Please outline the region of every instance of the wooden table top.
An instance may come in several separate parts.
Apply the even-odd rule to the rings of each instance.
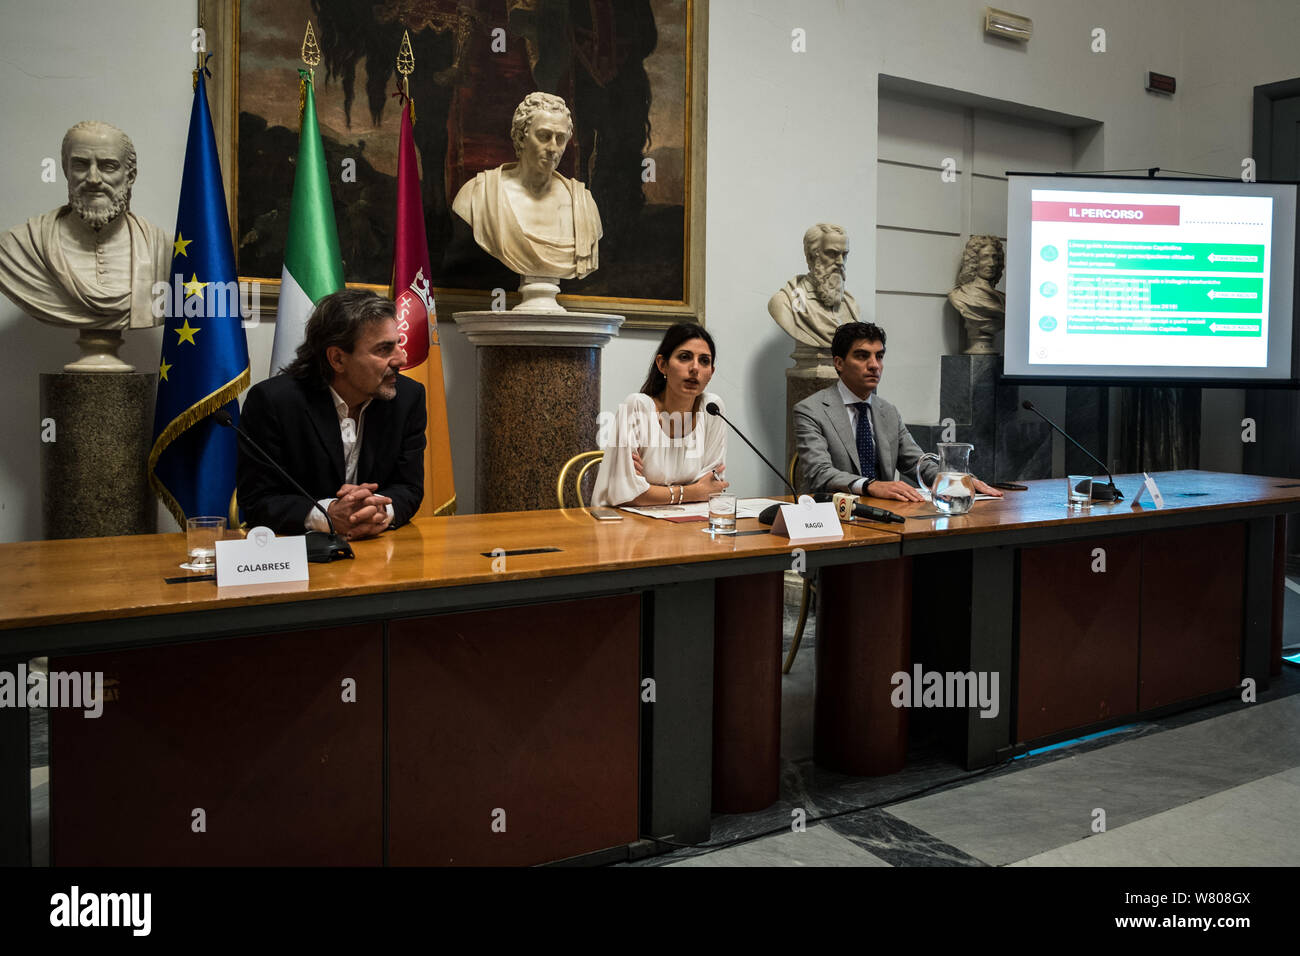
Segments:
[[[854,521],[871,528],[888,529],[903,537],[904,542],[1013,529],[1042,528],[1067,524],[1097,525],[1098,534],[1124,530],[1119,524],[1157,513],[1162,514],[1251,507],[1276,503],[1280,505],[1300,502],[1300,479],[1293,479],[1189,470],[1152,473],[1166,506],[1158,512],[1147,494],[1138,510],[1131,506],[1143,484],[1141,474],[1115,475],[1115,483],[1126,499],[1116,503],[1093,502],[1088,510],[1075,512],[1066,507],[1066,478],[1025,481],[1027,491],[1004,491],[1004,498],[976,501],[970,513],[955,517],[908,518],[904,525]],[[872,498],[868,503],[903,515],[933,510],[929,502],[909,503]],[[1297,509],[1278,507],[1278,511]]]
[[[702,531],[703,523],[675,523],[626,513],[622,522],[600,522],[578,509],[422,518],[378,538],[353,543],[356,559],[310,565],[309,583],[268,586],[264,593],[219,593],[214,581],[169,584],[163,579],[188,575],[177,566],[185,559],[185,537],[179,533],[0,544],[0,631],[15,628],[188,612],[231,607],[422,589],[789,554],[789,540],[771,535],[712,536]],[[804,546],[808,550],[899,545],[899,536],[886,530],[846,526],[844,540]],[[555,548],[559,551],[505,556],[505,570],[494,572],[491,552],[495,549]],[[756,519],[739,519],[738,531],[761,529]]]

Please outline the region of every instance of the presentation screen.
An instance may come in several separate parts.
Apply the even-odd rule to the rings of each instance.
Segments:
[[[1294,298],[1296,291],[1296,184],[1011,175],[1009,179],[1004,377],[1024,381],[1167,381],[1174,383],[1240,386],[1294,382]]]

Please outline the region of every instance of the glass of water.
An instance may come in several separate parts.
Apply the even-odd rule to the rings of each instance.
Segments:
[[[223,539],[228,519],[220,516],[197,516],[186,519],[186,532],[188,561],[180,566],[188,570],[210,572],[215,569],[215,542]]]
[[[709,522],[707,530],[711,533],[733,534],[736,530],[736,520],[737,500],[735,494],[721,493],[709,495]]]
[[[1067,479],[1067,506],[1072,509],[1089,509],[1092,501],[1091,497],[1093,480],[1092,476],[1080,475],[1069,475]]]

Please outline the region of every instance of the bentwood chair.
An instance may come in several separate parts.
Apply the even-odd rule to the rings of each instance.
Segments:
[[[566,462],[560,471],[556,487],[557,505],[560,509],[568,507],[566,491],[566,484],[571,471],[577,469],[575,478],[572,484],[578,508],[586,508],[582,490],[583,482],[590,469],[599,465],[603,458],[603,451],[597,450],[580,453],[574,456]]]
[[[782,673],[789,674],[801,643],[811,603],[815,600],[816,592],[813,576],[814,572],[804,571],[803,576],[803,586],[799,617],[794,637],[791,646],[784,663]],[[797,488],[796,478],[798,473],[798,463],[799,457],[797,453],[792,456],[789,464],[787,477],[790,485]]]

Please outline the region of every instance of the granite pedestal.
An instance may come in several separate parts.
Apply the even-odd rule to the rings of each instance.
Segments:
[[[476,507],[479,514],[556,508],[555,485],[560,469],[573,455],[596,448],[600,402],[601,350],[622,325],[623,317],[609,314],[566,312],[529,313],[514,311],[457,312],[453,318],[476,347],[478,370],[476,425]]]
[[[786,369],[787,389],[786,430],[786,454],[781,464],[784,472],[796,450],[793,428],[793,406],[818,391],[835,383],[839,379],[834,367],[830,348],[817,348],[798,342],[791,357],[795,362],[794,366]]]
[[[940,441],[968,442],[974,445],[970,463],[972,473],[986,481],[1008,481],[1051,477],[1052,466],[1052,431],[1040,420],[1020,411],[1017,386],[997,384],[1002,365],[1001,355],[941,355],[940,406],[940,425],[907,425],[916,440],[924,450],[933,450]],[[951,419],[951,426],[943,424],[945,419]]]
[[[148,534],[156,532],[156,507],[148,486],[147,464],[151,442],[156,375],[137,373],[53,373],[40,375],[40,446],[43,534],[46,539]]]

